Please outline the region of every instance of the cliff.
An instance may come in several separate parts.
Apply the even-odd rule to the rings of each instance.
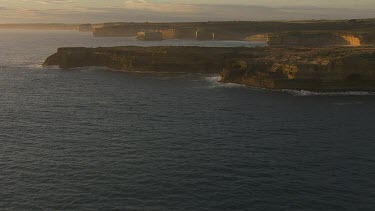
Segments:
[[[151,71],[160,72],[176,72],[199,73],[219,73],[225,65],[225,60],[228,55],[236,54],[237,51],[244,55],[250,51],[246,48],[241,48],[237,49],[231,48],[214,48],[192,47],[144,47],[128,46],[126,47],[94,48],[60,48],[57,53],[47,58],[44,64],[46,66],[57,65],[61,68],[71,68],[89,66],[93,66],[108,67],[118,71],[130,72],[135,71],[142,71],[147,72]]]
[[[361,46],[364,44],[363,41],[363,39],[359,36],[354,35],[350,34],[342,34],[341,36],[348,44],[348,45],[356,47]]]
[[[322,32],[300,31],[292,31],[294,32],[289,32],[273,33],[268,36],[268,44],[271,46],[312,46],[319,47],[326,46],[351,46],[356,47],[366,45],[374,45],[375,41],[375,33],[354,32],[350,33],[344,32]]]
[[[57,53],[47,58],[44,65],[57,65],[62,68],[69,68],[91,66],[109,67],[115,70],[127,72],[135,71],[150,72],[148,71],[163,72],[208,73],[221,73],[223,83],[235,83],[272,89],[298,89],[319,91],[354,90],[375,90],[375,48],[367,48],[361,47],[353,48],[349,47],[327,48],[273,48],[267,47],[247,48],[243,47],[237,48],[178,47],[141,47],[130,46],[126,47],[98,48],[60,48]]]
[[[214,33],[214,39],[219,40],[243,40],[254,35],[275,33],[295,31],[300,32],[315,32],[352,33],[357,31],[364,32],[375,31],[375,21],[372,19],[366,19],[364,20],[358,20],[318,21],[242,21],[218,22],[186,22],[180,23],[176,22],[166,23],[120,23],[106,24],[101,28],[95,29],[94,36],[102,37],[121,36],[136,36],[137,32],[142,31],[156,30],[162,32],[164,39],[194,39],[211,40]]]
[[[243,84],[251,86],[262,87],[270,89],[290,89],[320,91],[335,91],[358,90],[375,91],[375,48],[294,48],[288,49],[276,48],[272,48],[266,55],[249,58],[236,58],[228,62],[221,74],[222,82]]]

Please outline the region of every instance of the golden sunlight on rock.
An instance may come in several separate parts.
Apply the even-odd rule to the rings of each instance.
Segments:
[[[362,46],[362,43],[360,38],[353,35],[342,35],[342,39],[343,38],[347,41],[350,46]]]

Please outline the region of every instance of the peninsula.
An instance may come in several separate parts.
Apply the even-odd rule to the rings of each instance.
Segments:
[[[192,73],[221,74],[223,83],[235,83],[271,89],[287,89],[321,91],[375,91],[375,47],[328,47],[324,48],[292,47],[259,47],[251,48],[241,47],[233,48],[211,47],[168,47],[164,46],[156,47],[144,47],[128,46],[126,47],[92,48],[61,48],[44,62],[45,66],[57,65],[61,68],[70,68],[90,66],[107,67],[117,71],[130,72],[141,72]]]

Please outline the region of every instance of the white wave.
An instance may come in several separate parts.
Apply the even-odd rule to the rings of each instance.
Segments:
[[[22,66],[23,67],[35,69],[39,69],[43,68],[43,62],[37,62],[39,63],[29,64]]]
[[[226,87],[230,88],[237,87],[244,87],[244,85],[232,83],[224,83],[219,81],[222,79],[221,76],[209,76],[211,77],[207,77],[203,78],[208,82],[209,82],[210,86],[210,88],[217,88]]]
[[[209,82],[214,83],[219,83],[219,81],[223,78],[220,76],[212,76],[204,78]]]
[[[281,90],[284,92],[290,93],[294,95],[295,96],[362,96],[375,95],[375,92],[356,91],[352,91],[336,92],[317,92],[302,90]]]

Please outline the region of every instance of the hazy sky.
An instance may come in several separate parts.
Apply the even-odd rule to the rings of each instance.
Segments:
[[[74,22],[78,23],[93,22],[128,21],[184,21],[247,20],[271,20],[322,19],[375,18],[375,0],[262,0],[164,0],[0,0],[0,23],[29,22]]]

